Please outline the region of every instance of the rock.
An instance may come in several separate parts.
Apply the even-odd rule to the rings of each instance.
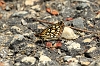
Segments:
[[[21,19],[21,21],[23,25],[27,25],[27,22],[23,19]]]
[[[68,66],[82,66],[76,62],[71,62],[71,64],[70,62]]]
[[[28,23],[27,27],[33,31],[37,31],[38,28],[37,27],[38,23]]]
[[[86,2],[91,2],[88,0],[73,0],[71,1],[75,1]]]
[[[3,62],[0,58],[0,66],[13,66],[12,61],[6,59],[5,62],[3,59]]]
[[[81,65],[85,66],[89,66],[90,62],[86,61],[88,62],[81,62]]]
[[[93,23],[92,22],[88,20],[87,23],[90,27],[94,27]]]
[[[4,14],[0,13],[0,19],[4,16],[2,15]]]
[[[31,14],[26,15],[26,17],[31,18],[37,16],[39,16],[39,12],[38,14],[35,10],[31,9],[29,11]]]
[[[98,48],[94,47],[92,47],[86,52],[89,53],[90,53],[96,50]]]
[[[12,26],[11,29],[11,31],[15,33],[15,31],[18,33],[22,33],[22,31],[19,27],[15,26]]]
[[[12,35],[12,32],[10,31],[8,31],[4,34],[7,35]]]
[[[20,17],[28,14],[28,12],[26,11],[20,11],[13,13],[12,16],[15,17]]]
[[[84,8],[85,8],[89,6],[88,3],[82,3],[78,6]]]
[[[33,5],[34,4],[34,0],[26,0],[25,3],[25,5]]]
[[[21,64],[22,63],[18,62],[13,65],[17,66],[20,66]]]
[[[64,29],[61,36],[62,37],[66,39],[74,39],[78,38],[78,37],[71,28],[67,27],[64,27]]]
[[[24,57],[24,59],[23,57],[21,61],[24,62],[28,63],[29,61],[31,64],[31,65],[35,64],[36,60],[34,57]]]
[[[48,66],[61,66],[58,62],[54,61],[50,61],[52,62],[48,62],[47,65]]]
[[[18,3],[17,6],[16,6],[18,11],[21,10],[21,4]]]
[[[89,66],[89,64],[93,61],[95,60],[91,58],[87,58],[82,56],[78,57],[77,55],[77,59],[78,59],[80,64],[83,66]]]
[[[7,30],[8,29],[8,25],[7,24],[3,24],[2,27],[3,30]]]
[[[79,61],[75,58],[72,58],[72,56],[64,56],[64,60],[66,63],[66,60],[69,64],[70,60],[72,62],[77,62]]]
[[[34,5],[34,3],[40,1],[38,0],[25,0],[25,4],[26,6],[29,5]]]
[[[0,55],[2,58],[6,58],[8,54],[8,49],[1,46],[0,49]]]
[[[44,55],[41,55],[39,59],[39,61],[43,63],[44,65],[48,62],[52,60],[48,57]]]
[[[100,17],[100,13],[96,15],[95,18],[99,19]]]
[[[80,44],[72,41],[67,41],[69,42],[65,43],[67,46],[67,47],[69,50],[74,49],[81,49],[80,46]]]
[[[100,0],[96,0],[99,5],[100,5]]]
[[[92,62],[91,63],[89,66],[100,66],[100,58],[98,58],[98,59]]]
[[[24,33],[23,35],[24,37],[28,37],[29,38],[35,42],[37,40],[36,37],[33,32],[29,32],[31,33]]]
[[[27,47],[32,47],[32,48],[37,46],[34,44],[28,44]]]
[[[98,48],[94,47],[92,47],[88,50],[87,51],[85,54],[86,57],[93,58],[98,58],[100,55],[100,50],[98,46]]]
[[[10,11],[11,10],[9,6],[6,6],[5,10],[8,11]]]
[[[93,41],[91,40],[93,39],[87,38],[83,40],[84,43],[89,42]]]
[[[79,28],[84,29],[84,25],[83,22],[84,22],[83,18],[80,17],[73,20],[73,22],[74,27],[75,27]]]
[[[0,38],[0,44],[4,43],[4,41],[6,38],[6,37],[1,35]]]
[[[68,54],[66,55],[75,56],[82,53],[81,51],[82,49],[81,50],[81,45],[78,43],[71,41],[69,41],[65,43],[65,45],[67,49],[68,52],[65,52]]]
[[[36,27],[39,29],[45,29],[46,27],[40,24]]]
[[[10,66],[10,64],[6,62],[0,62],[0,66]]]
[[[64,58],[64,61],[69,61],[70,58],[72,58],[72,56],[64,56],[63,60]]]
[[[15,36],[14,34],[14,37],[12,41],[10,42],[13,43],[18,40],[18,41],[22,41],[24,38],[24,36],[20,34],[16,34]]]
[[[3,65],[8,66],[13,66],[13,62],[9,60],[8,60],[4,62],[5,64]]]
[[[45,65],[41,63],[38,63],[38,66],[46,66],[44,65],[51,66],[61,66],[58,62],[54,61],[48,61]]]
[[[40,11],[41,10],[40,5],[36,5],[34,6],[33,6],[30,8],[36,11]]]

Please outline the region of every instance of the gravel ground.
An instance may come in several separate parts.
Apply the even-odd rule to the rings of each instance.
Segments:
[[[100,0],[0,0],[0,66],[100,66],[100,21]],[[54,38],[55,36],[56,38],[56,39]],[[49,40],[48,38],[49,36]]]

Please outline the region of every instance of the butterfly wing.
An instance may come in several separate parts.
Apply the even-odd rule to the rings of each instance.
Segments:
[[[62,22],[58,22],[58,23],[51,25],[45,29],[40,33],[40,38],[47,39],[56,39],[60,38],[61,35],[63,31],[64,27],[64,23]]]

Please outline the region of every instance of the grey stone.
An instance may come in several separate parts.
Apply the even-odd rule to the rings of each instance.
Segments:
[[[89,66],[100,66],[100,59],[98,58],[99,59],[92,62],[91,63]]]
[[[38,66],[61,66],[58,62],[54,61],[49,61],[44,64],[42,63],[38,63]]]
[[[82,29],[83,27],[84,29],[84,26],[83,22],[84,22],[83,18],[79,17],[80,18],[77,18],[73,20],[73,24],[74,26]]]
[[[8,54],[8,49],[6,48],[0,47],[1,48],[0,51],[0,55],[2,58],[6,58]]]
[[[14,33],[17,32],[18,33],[22,33],[22,32],[21,28],[20,28],[16,26],[12,26],[11,29]]]
[[[21,41],[24,39],[24,36],[20,34],[16,34],[15,36],[14,34],[14,37],[12,41],[10,42],[13,43],[18,40]]]
[[[82,66],[76,62],[72,62],[67,66]]]
[[[67,46],[67,47],[69,50],[74,49],[81,49],[80,46],[80,44],[72,41],[67,41],[69,42],[65,43]]]
[[[3,43],[6,37],[4,36],[0,36],[0,44]]]
[[[93,48],[89,49],[90,50],[86,52],[85,55],[86,57],[93,58],[98,58],[100,55],[100,51],[99,47],[97,48],[95,48],[91,49]]]
[[[64,58],[64,61],[67,61],[71,58],[73,57],[71,56],[64,56],[63,60]]]
[[[21,19],[21,21],[23,25],[27,25],[27,22],[23,19]]]
[[[11,10],[9,6],[6,6],[5,10],[8,11],[10,11]]]
[[[40,11],[41,10],[40,5],[34,5],[36,6],[32,6],[31,8],[36,11]]]
[[[28,63],[29,61],[31,64],[31,65],[35,64],[36,60],[34,57],[24,57],[24,59],[23,57],[21,61],[24,62]]]
[[[79,6],[83,8],[87,7],[88,5],[89,7],[88,3],[81,3]]]
[[[29,32],[31,33],[24,33],[23,35],[24,37],[28,37],[34,41],[35,42],[36,41],[36,37],[33,32]]]
[[[18,11],[20,12],[16,12],[11,15],[14,17],[18,17],[23,16],[28,14],[28,12],[26,11]]]

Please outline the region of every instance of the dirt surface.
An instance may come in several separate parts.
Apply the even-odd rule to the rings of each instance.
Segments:
[[[0,66],[100,66],[100,21],[100,1],[98,0],[0,0]]]

